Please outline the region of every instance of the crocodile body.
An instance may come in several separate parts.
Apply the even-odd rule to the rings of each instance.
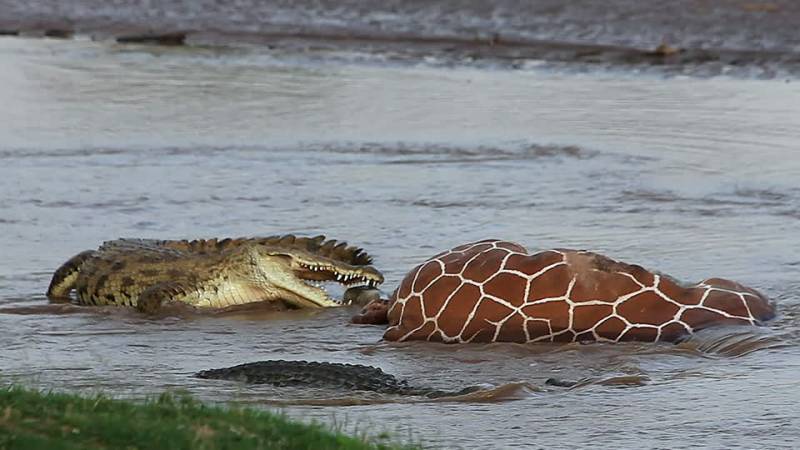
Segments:
[[[199,378],[238,381],[255,384],[271,384],[277,386],[308,386],[338,388],[348,390],[367,391],[383,394],[417,396],[436,398],[463,395],[481,389],[477,387],[470,387],[457,391],[446,391],[424,387],[410,386],[406,380],[400,380],[378,368],[360,365],[322,362],[267,360],[218,369],[205,370],[194,375]]]
[[[280,301],[295,307],[320,307],[337,306],[342,304],[330,298],[325,290],[312,284],[316,282],[335,281],[348,286],[375,286],[383,281],[382,275],[371,266],[372,257],[359,248],[320,236],[309,238],[286,235],[254,238],[178,240],[121,239],[105,242],[96,250],[81,252],[62,265],[55,273],[47,292],[48,297],[55,301],[71,300],[71,290],[76,292],[75,299],[79,304],[132,306],[146,312],[156,311],[164,301],[175,301],[199,308],[220,308],[262,301]]]

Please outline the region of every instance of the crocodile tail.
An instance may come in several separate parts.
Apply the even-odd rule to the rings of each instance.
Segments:
[[[89,250],[80,253],[69,259],[56,270],[52,278],[46,294],[49,299],[54,300],[62,300],[69,299],[69,293],[75,286],[82,266],[85,261],[96,254],[96,251]]]

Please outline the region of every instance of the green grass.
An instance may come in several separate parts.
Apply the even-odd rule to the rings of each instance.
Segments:
[[[296,422],[278,414],[246,408],[227,408],[206,405],[186,395],[166,394],[141,402],[113,399],[100,395],[89,397],[59,393],[43,393],[19,387],[0,387],[0,450],[13,449],[42,449],[55,450],[78,449],[265,449],[390,449],[409,448],[375,441],[387,437],[385,433],[370,442],[334,432],[318,424],[308,425]]]

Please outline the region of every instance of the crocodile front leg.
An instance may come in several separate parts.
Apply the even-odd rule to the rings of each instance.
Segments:
[[[189,283],[174,281],[170,281],[153,285],[144,290],[139,296],[135,306],[138,311],[147,314],[155,314],[160,310],[165,302],[171,301],[176,302],[193,303],[192,299],[197,297],[197,291],[187,284]]]

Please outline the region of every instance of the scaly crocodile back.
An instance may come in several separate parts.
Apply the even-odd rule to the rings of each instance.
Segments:
[[[341,242],[334,239],[327,239],[321,235],[314,237],[299,237],[290,234],[264,237],[240,238],[180,240],[129,239],[125,238],[104,242],[99,251],[104,252],[132,250],[137,249],[154,249],[163,248],[198,254],[218,253],[247,244],[253,243],[289,249],[296,249],[343,262],[353,265],[370,265],[373,260],[372,256],[365,252],[362,248],[354,246],[348,246],[346,242]]]
[[[461,395],[478,390],[474,386],[460,391],[450,392],[411,386],[404,380],[400,380],[378,368],[361,365],[322,362],[267,360],[218,369],[205,370],[194,375],[199,378],[210,379],[220,379],[257,384],[271,384],[277,386],[316,386],[376,392],[385,394],[426,396],[432,398]]]

